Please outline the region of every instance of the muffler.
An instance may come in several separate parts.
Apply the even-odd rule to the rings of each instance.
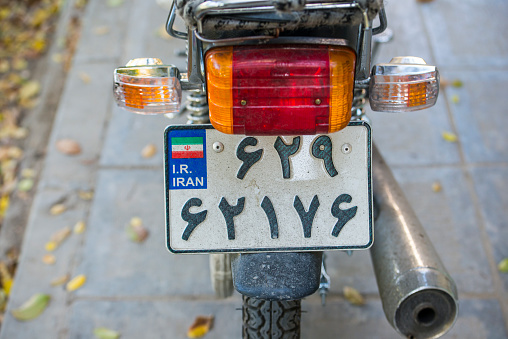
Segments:
[[[443,265],[430,240],[378,150],[374,145],[372,170],[373,174],[374,196],[377,217],[375,225],[374,243],[370,250],[372,260],[385,315],[392,326],[406,338],[433,338],[440,337],[452,327],[458,313],[458,298],[455,284]]]

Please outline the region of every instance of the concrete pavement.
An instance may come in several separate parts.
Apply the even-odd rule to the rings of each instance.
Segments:
[[[163,131],[166,125],[184,120],[169,121],[165,118],[129,114],[115,107],[111,90],[113,69],[134,57],[156,56],[185,70],[185,60],[175,56],[174,51],[186,48],[183,41],[160,37],[158,32],[165,23],[167,12],[156,5],[155,1],[127,0],[119,7],[109,7],[105,1],[90,0],[83,23],[83,32],[59,107],[48,150],[47,157],[30,215],[17,274],[0,335],[0,339],[21,338],[91,338],[95,327],[105,327],[120,331],[123,338],[184,338],[187,329],[197,315],[215,314],[215,327],[205,338],[239,338],[241,329],[241,300],[238,294],[226,300],[216,300],[209,282],[208,257],[200,255],[172,255],[165,249],[162,150]],[[425,111],[403,114],[374,113],[370,115],[377,144],[403,188],[459,289],[460,306],[458,322],[444,338],[508,338],[508,275],[499,273],[496,264],[508,255],[508,139],[505,127],[508,123],[505,90],[508,84],[508,40],[501,37],[501,32],[508,30],[508,3],[500,0],[478,1],[437,0],[429,3],[391,0],[386,3],[389,26],[395,33],[393,41],[382,46],[377,61],[386,62],[397,55],[417,55],[440,68],[442,79],[463,81],[463,88],[447,87],[442,90],[437,105]],[[331,294],[324,309],[318,296],[312,296],[303,301],[303,338],[393,338],[398,336],[385,320],[368,252],[364,251],[349,257],[340,252],[331,253],[327,262],[332,281]],[[52,294],[51,304],[38,319],[24,323],[14,319],[9,312],[37,292]],[[50,266],[43,264],[44,246],[53,233],[84,219],[88,227],[84,234],[71,236],[55,251],[56,263]],[[53,279],[68,273],[72,276],[85,273],[88,282],[80,289],[72,293],[49,285]],[[140,217],[151,234],[144,243],[138,244],[128,240],[124,229],[133,216]],[[56,140],[72,137],[82,145],[83,153],[73,157],[62,155],[54,147]],[[350,306],[340,294],[345,285],[355,287],[368,298],[364,307]],[[156,156],[145,160],[140,152],[149,142],[159,146]],[[62,202],[69,208],[59,216],[50,215],[49,210],[55,202]],[[444,131],[456,133],[459,142],[451,143],[441,138]],[[92,201],[79,199],[78,191],[95,191]],[[443,191],[434,193],[431,185],[440,181]],[[97,34],[97,27],[109,27],[108,34]],[[89,76],[90,82],[81,81],[83,72]]]

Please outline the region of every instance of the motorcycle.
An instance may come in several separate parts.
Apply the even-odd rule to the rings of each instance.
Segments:
[[[441,336],[452,327],[457,315],[458,301],[456,287],[373,141],[365,107],[367,100],[374,111],[409,112],[434,106],[439,92],[439,71],[419,57],[397,57],[388,62],[371,66],[373,39],[388,27],[382,0],[224,0],[220,1],[174,0],[166,26],[169,35],[187,41],[188,70],[184,72],[155,58],[135,59],[114,71],[114,98],[119,106],[139,114],[165,114],[170,118],[188,112],[188,125],[168,126],[164,135],[167,247],[175,254],[209,253],[212,284],[218,297],[226,298],[236,290],[243,295],[243,338],[300,338],[301,299],[319,291],[324,305],[330,282],[325,263],[327,250],[370,250],[384,311],[388,321],[402,335],[409,338],[432,338]],[[188,31],[178,31],[173,27],[178,13],[183,18]],[[190,91],[186,105],[182,105],[182,90]],[[372,27],[376,16],[380,25]]]

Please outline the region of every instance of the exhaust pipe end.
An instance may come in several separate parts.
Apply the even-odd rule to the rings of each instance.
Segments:
[[[456,288],[451,279],[441,272],[432,268],[416,268],[407,272],[398,279],[396,283],[397,288],[392,289],[390,295],[382,301],[389,301],[382,306],[388,319],[395,329],[407,338],[413,339],[426,338],[438,338],[447,332],[453,325],[456,319],[458,312],[458,301]],[[398,303],[394,303],[397,299]]]

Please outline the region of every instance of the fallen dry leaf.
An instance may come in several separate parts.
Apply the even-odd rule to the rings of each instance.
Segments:
[[[21,101],[24,101],[29,99],[33,97],[39,93],[41,87],[38,81],[29,81],[22,86],[19,92],[19,97]]]
[[[94,195],[94,191],[92,190],[88,191],[84,191],[80,190],[78,192],[79,199],[80,197],[83,200],[88,201],[92,199]]]
[[[157,148],[156,147],[154,144],[149,144],[145,146],[142,151],[141,154],[143,158],[150,158],[154,156],[157,152]]]
[[[440,182],[434,182],[432,185],[432,190],[437,193],[438,192],[442,191],[442,186]]]
[[[453,95],[451,99],[452,101],[452,103],[457,104],[460,102],[460,99],[458,95]]]
[[[78,221],[74,227],[74,233],[76,234],[80,234],[84,233],[86,229],[86,225],[84,221]]]
[[[34,295],[17,309],[16,309],[11,312],[13,316],[17,319],[22,321],[26,321],[31,320],[39,316],[46,308],[49,303],[51,298],[48,294],[39,293]]]
[[[77,155],[81,153],[81,148],[80,144],[76,141],[72,139],[61,139],[56,142],[56,147],[58,151],[64,154],[69,155]]]
[[[143,224],[143,222],[141,218],[137,217],[132,217],[130,221],[130,225],[136,227],[142,226]]]
[[[18,184],[18,190],[22,192],[26,192],[30,191],[33,187],[34,183],[34,180],[30,178],[25,178],[21,180],[20,180]]]
[[[112,8],[121,6],[123,4],[124,0],[107,0],[107,5]]]
[[[345,286],[343,290],[344,296],[349,303],[356,306],[361,306],[365,304],[365,301],[363,297],[359,292],[359,291],[351,287],[347,286]]]
[[[66,274],[66,275],[58,277],[51,281],[51,286],[59,286],[64,284],[68,282],[70,278],[70,274]]]
[[[7,266],[4,261],[0,262],[0,275],[4,293],[8,296],[10,293],[11,288],[13,284],[13,278],[7,267]]]
[[[99,328],[95,328],[94,331],[94,335],[99,339],[116,339],[120,338],[120,333],[116,331],[107,328],[101,327]]]
[[[81,79],[83,83],[88,84],[91,82],[91,78],[88,74],[84,72],[80,72],[79,74],[79,78]]]
[[[457,79],[452,82],[452,86],[456,88],[460,88],[463,87],[463,82],[461,80]]]
[[[29,168],[24,168],[21,172],[21,176],[24,178],[34,178],[35,176],[35,171],[33,169]]]
[[[200,316],[196,317],[193,323],[189,328],[187,332],[187,337],[190,338],[199,338],[203,336],[209,332],[213,327],[214,320],[214,316],[212,315],[210,316]]]
[[[133,217],[130,222],[126,230],[128,236],[131,241],[139,243],[145,241],[148,236],[149,232],[148,231],[143,225],[141,218],[137,217]]]
[[[61,243],[69,237],[71,233],[71,231],[70,227],[66,227],[54,233],[51,237],[49,242],[45,244],[45,249],[50,252],[53,251],[61,245]]]
[[[86,276],[84,275],[78,275],[69,281],[66,286],[66,290],[69,291],[74,291],[82,287],[86,281]]]
[[[50,254],[45,254],[42,258],[43,263],[48,264],[46,265],[51,265],[55,264],[56,260],[56,257],[54,255]]]
[[[99,26],[94,28],[94,34],[98,35],[100,35],[98,36],[107,34],[111,31],[110,30],[109,26]]]
[[[51,215],[56,216],[61,214],[66,211],[67,207],[63,204],[56,204],[51,207],[49,212],[50,212]]]
[[[498,270],[502,273],[508,273],[508,258],[505,258],[499,262],[498,266]]]
[[[445,141],[450,142],[457,142],[458,139],[456,135],[455,134],[450,132],[444,131],[443,133],[442,131],[442,136]]]

